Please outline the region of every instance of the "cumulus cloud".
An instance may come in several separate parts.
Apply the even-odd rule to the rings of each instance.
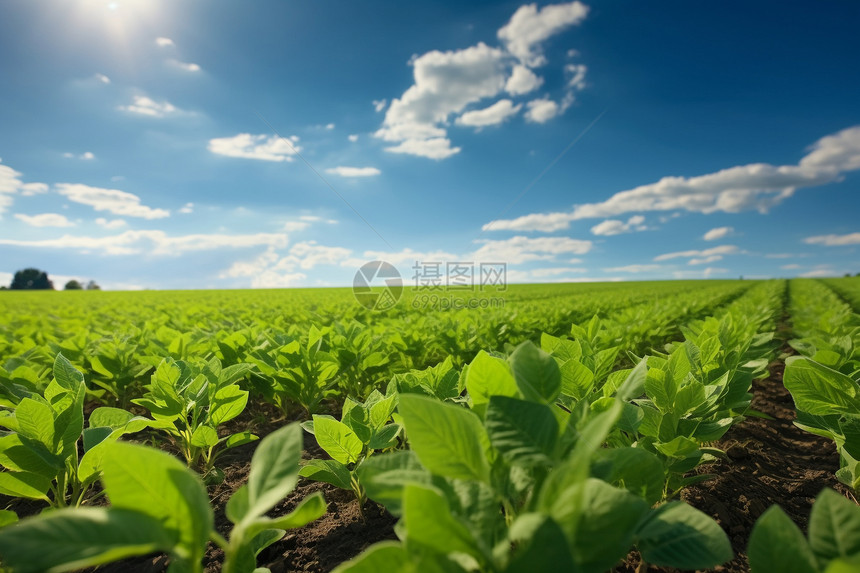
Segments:
[[[530,101],[527,104],[527,112],[524,114],[527,120],[534,123],[545,123],[558,115],[561,111],[560,105],[548,98],[543,98]]]
[[[542,260],[554,260],[558,255],[573,254],[580,255],[588,253],[594,244],[588,240],[579,240],[566,237],[553,237],[531,238],[520,236],[516,236],[505,240],[486,240],[478,241],[483,245],[470,255],[472,260],[488,262],[502,262],[513,264]]]
[[[583,90],[586,86],[585,79],[587,71],[587,66],[583,64],[569,64],[564,67],[565,73],[569,76],[568,83],[568,87],[577,90]]]
[[[663,261],[678,258],[690,258],[694,260],[697,258],[721,257],[725,255],[739,254],[741,251],[737,246],[731,245],[723,245],[703,250],[690,250],[675,252],[659,255],[652,260],[657,261]],[[711,259],[715,261],[720,259]]]
[[[155,40],[156,45],[160,47],[171,47],[176,45],[173,40],[169,38],[165,37],[157,37]]]
[[[13,216],[28,225],[36,227],[71,227],[75,225],[72,221],[68,220],[64,215],[52,213],[47,213],[35,215],[27,215],[18,213]]]
[[[54,186],[57,192],[74,202],[91,206],[97,211],[107,211],[116,215],[142,218],[147,219],[156,219],[168,217],[170,213],[167,209],[153,208],[141,204],[141,200],[137,195],[114,189],[107,189],[78,184],[61,183]]]
[[[544,80],[538,76],[531,70],[525,66],[521,65],[515,65],[513,70],[505,85],[505,91],[512,95],[521,95],[532,92],[543,84]]]
[[[534,269],[530,271],[526,271],[532,276],[538,278],[542,278],[572,273],[582,273],[587,272],[588,269],[576,267],[549,267],[545,268]]]
[[[75,158],[83,160],[87,160],[87,161],[95,159],[95,155],[91,152],[87,151],[79,155],[69,152],[62,153],[64,158]]]
[[[800,277],[807,278],[820,278],[833,277],[838,275],[838,273],[832,269],[826,268],[821,269],[817,269],[806,272],[799,275]]]
[[[241,133],[232,137],[210,139],[208,146],[209,151],[216,154],[232,157],[253,159],[278,162],[285,161],[293,161],[296,154],[303,149],[298,145],[299,137],[294,135],[287,138],[283,138],[276,136],[268,136],[264,134],[254,135],[247,133]]]
[[[359,135],[357,134],[352,134],[348,135],[348,140],[353,143],[358,141],[359,137]]]
[[[568,3],[546,6],[539,10],[536,4],[522,5],[514,14],[506,25],[498,31],[498,37],[505,45],[510,53],[516,56],[525,66],[534,67],[543,65],[547,62],[540,45],[550,37],[559,33],[569,27],[580,24],[588,14],[588,7],[580,2],[576,1]]]
[[[735,213],[754,209],[764,213],[793,195],[798,188],[817,186],[841,180],[845,173],[860,169],[860,126],[854,126],[823,138],[812,145],[798,164],[777,166],[761,163],[732,167],[714,173],[693,177],[665,177],[654,183],[619,192],[602,202],[578,205],[571,211],[565,212],[526,215],[515,219],[490,222],[485,228],[498,229],[519,228],[539,220],[551,220],[555,222],[553,230],[566,229],[573,220],[614,216],[635,211],[686,211],[707,214],[717,212]]]
[[[381,171],[377,168],[373,167],[360,167],[339,166],[326,169],[326,173],[337,175],[343,177],[369,177],[381,175]]]
[[[57,239],[32,240],[0,239],[0,245],[48,249],[71,249],[86,252],[98,252],[109,255],[133,255],[174,256],[186,253],[209,250],[252,247],[261,245],[282,248],[287,245],[287,235],[281,233],[269,234],[265,233],[249,234],[196,234],[172,236],[161,230],[146,230],[134,231],[130,230],[117,235],[97,237],[66,235]]]
[[[109,220],[105,218],[100,217],[95,220],[96,224],[104,228],[111,230],[121,228],[127,224],[125,220],[121,219],[117,219]]]
[[[483,231],[495,230],[499,231],[503,230],[520,231],[533,231],[552,232],[568,228],[571,220],[570,215],[566,213],[548,213],[546,214],[532,214],[523,216],[510,220],[495,220],[482,226]]]
[[[591,228],[591,232],[596,235],[610,236],[627,233],[635,231],[643,231],[649,228],[644,225],[645,217],[640,215],[636,215],[629,218],[627,222],[619,220],[606,220]]]
[[[101,83],[106,84],[110,84],[111,82],[110,78],[109,77],[105,75],[100,73],[96,73],[93,77],[98,81]]]
[[[47,184],[34,182],[24,183],[21,179],[22,174],[8,166],[0,163],[0,216],[14,203],[14,195],[19,194],[23,196],[29,196],[47,192],[48,188]]]
[[[712,229],[708,231],[702,236],[705,241],[712,241],[720,239],[730,235],[734,232],[734,227],[725,226]]]
[[[518,113],[522,105],[513,105],[512,101],[508,99],[502,99],[487,108],[465,112],[461,116],[457,118],[455,123],[459,125],[479,128],[489,126],[500,124]]]
[[[512,103],[497,101],[479,110],[465,111],[469,106],[498,96],[504,92],[514,96],[530,93],[544,83],[530,68],[546,63],[541,44],[550,37],[582,21],[588,10],[580,1],[537,8],[535,4],[520,7],[507,24],[497,32],[504,48],[490,46],[482,42],[468,48],[446,51],[433,50],[411,58],[414,82],[399,98],[395,98],[388,104],[383,124],[373,135],[391,144],[386,151],[437,159],[450,157],[462,150],[452,144],[447,132],[451,116],[459,116],[457,124],[477,127],[499,123],[520,109]],[[568,93],[559,104],[547,98],[530,102],[526,118],[534,123],[544,123],[563,112],[573,100],[572,91],[568,86]],[[373,102],[378,112],[386,108],[386,101]]]
[[[178,210],[178,213],[183,214],[189,214],[193,213],[194,205],[194,203],[190,202],[189,202],[182,207]]]
[[[376,112],[381,112],[386,108],[387,104],[387,99],[381,99],[379,100],[374,100],[373,99],[372,104]]]
[[[804,239],[804,243],[816,245],[831,246],[843,246],[860,244],[860,232],[841,235],[833,234],[809,237]]]
[[[283,230],[287,232],[299,232],[304,230],[310,227],[312,223],[305,221],[289,221],[284,224]]]
[[[154,100],[146,96],[136,95],[133,99],[133,103],[125,106],[118,106],[120,110],[135,114],[158,118],[162,118],[170,115],[174,115],[181,112],[177,107],[165,100],[159,101]]]

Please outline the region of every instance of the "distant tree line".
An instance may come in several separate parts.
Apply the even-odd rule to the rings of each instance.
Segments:
[[[9,287],[4,286],[0,286],[0,290],[55,290],[54,284],[50,279],[47,272],[34,268],[27,268],[16,272]],[[68,281],[64,286],[64,290],[101,290],[99,285],[95,281],[91,280],[85,285],[78,281],[73,279]]]

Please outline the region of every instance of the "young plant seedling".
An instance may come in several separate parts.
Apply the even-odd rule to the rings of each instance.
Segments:
[[[320,446],[332,459],[311,459],[301,469],[298,475],[317,481],[321,481],[353,492],[359,505],[360,514],[364,517],[363,507],[367,497],[358,473],[360,467],[375,451],[388,449],[396,446],[401,427],[398,423],[388,423],[396,405],[396,396],[384,396],[374,389],[364,404],[359,403],[347,398],[344,404],[340,421],[328,416],[314,415],[312,421],[302,424],[306,431],[314,435]]]

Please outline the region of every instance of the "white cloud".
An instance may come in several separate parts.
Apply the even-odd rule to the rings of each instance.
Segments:
[[[787,270],[794,270],[802,268],[801,265],[797,264],[788,264],[780,266],[780,269]]]
[[[104,228],[109,229],[117,229],[122,227],[126,225],[126,221],[122,219],[117,219],[109,220],[105,218],[100,217],[95,220],[96,224]]]
[[[461,147],[451,147],[451,141],[447,138],[441,138],[419,139],[408,139],[396,146],[384,148],[387,152],[413,155],[433,159],[444,159],[461,152]]]
[[[761,163],[733,167],[697,177],[665,177],[657,182],[618,192],[603,202],[579,205],[569,212],[531,214],[512,220],[495,221],[490,224],[492,229],[503,229],[521,225],[528,220],[552,220],[565,225],[552,230],[567,228],[571,221],[590,218],[609,217],[635,211],[687,211],[707,214],[717,212],[738,212],[755,209],[762,213],[792,196],[798,188],[817,186],[841,180],[844,173],[860,169],[860,126],[855,126],[823,138],[811,146],[809,153],[796,165],[775,166]]]
[[[312,223],[305,221],[288,221],[283,225],[283,230],[287,232],[299,232],[304,230],[310,227]]]
[[[673,277],[677,279],[686,279],[709,278],[714,275],[719,274],[724,274],[729,272],[729,269],[721,268],[709,267],[701,271],[688,271],[686,270],[673,272]]]
[[[818,269],[806,272],[799,275],[800,277],[809,278],[833,277],[840,274],[833,270],[825,268],[826,269]]]
[[[13,195],[20,193],[23,196],[30,196],[42,193],[47,192],[48,188],[47,184],[34,182],[28,183],[24,183],[20,178],[22,174],[8,166],[0,163],[0,216],[13,204],[14,200]]]
[[[607,268],[602,269],[606,272],[608,272],[642,273],[653,272],[661,269],[662,265],[650,264],[632,264],[630,265]]]
[[[64,215],[52,213],[47,213],[29,216],[24,214],[17,213],[13,216],[30,226],[39,227],[71,227],[75,225],[72,221],[68,220]]]
[[[335,129],[336,125],[333,123],[329,123],[324,126],[326,130],[331,130]]]
[[[165,218],[170,214],[168,210],[149,207],[141,204],[140,199],[137,195],[114,189],[106,189],[79,184],[59,183],[54,188],[62,195],[74,202],[91,206],[97,211],[107,211],[116,215],[153,219]]]
[[[254,135],[247,133],[242,133],[232,137],[216,138],[209,141],[208,148],[210,152],[231,157],[245,158],[270,161],[294,161],[294,155],[302,149],[298,144],[299,138],[295,136],[291,136],[287,139],[276,136],[268,136],[264,134]]]
[[[387,104],[387,99],[381,99],[379,100],[374,100],[373,99],[372,104],[376,112],[381,112],[386,108]]]
[[[539,45],[550,37],[573,25],[577,25],[583,21],[588,13],[588,7],[580,2],[575,1],[569,3],[546,6],[539,10],[536,4],[523,5],[514,14],[506,25],[498,31],[498,36],[512,54],[519,58],[522,63],[530,67],[540,66],[546,63],[546,59]]]
[[[201,66],[195,63],[185,62],[180,61],[175,59],[169,59],[168,62],[171,65],[183,71],[190,72],[197,72],[201,71]]]
[[[698,258],[693,258],[688,261],[687,265],[696,265],[707,264],[718,261],[723,259],[723,255],[712,255],[704,257]]]
[[[843,246],[860,244],[860,232],[841,235],[831,234],[805,238],[803,243],[827,246]]]
[[[524,114],[527,120],[534,123],[545,123],[561,113],[561,108],[557,103],[547,98],[543,98],[530,101],[527,104],[527,112]]]
[[[522,95],[533,91],[541,86],[544,82],[543,78],[538,77],[535,73],[525,66],[521,65],[515,65],[512,74],[508,79],[505,85],[505,91],[512,95]]]
[[[459,149],[450,147],[450,141],[445,138],[446,130],[438,125],[445,123],[450,115],[460,113],[467,105],[498,94],[505,86],[505,54],[502,50],[480,43],[475,46],[460,50],[443,52],[434,50],[412,59],[414,83],[401,97],[393,100],[387,110],[383,125],[374,135],[388,142],[401,142],[397,146],[385,148],[390,151],[424,156],[438,159],[455,154]],[[433,155],[421,154],[429,141],[433,141]],[[444,144],[447,150],[440,148]]]
[[[177,236],[170,236],[162,230],[146,230],[134,231],[130,230],[120,234],[102,237],[94,237],[66,235],[57,239],[29,240],[0,239],[0,245],[52,249],[71,249],[87,252],[99,252],[109,255],[134,255],[147,254],[155,256],[168,256],[200,251],[233,248],[244,248],[258,246],[267,246],[282,248],[286,246],[288,239],[286,234],[279,233],[271,234],[263,233],[238,235],[222,234],[196,234]]]
[[[68,152],[63,153],[63,158],[75,158],[83,160],[95,160],[95,155],[91,152],[88,151],[76,156],[74,153]]]
[[[730,245],[723,245],[703,250],[691,250],[669,253],[657,256],[652,260],[657,261],[662,261],[677,258],[693,258],[697,257],[702,258],[717,256],[738,254],[742,251],[736,246]]]
[[[178,210],[178,213],[183,214],[189,214],[193,213],[194,205],[195,204],[191,202],[187,202],[183,207]]]
[[[325,169],[327,173],[344,177],[369,177],[381,175],[381,171],[377,168],[373,167],[359,167],[337,166],[337,167]]]
[[[171,47],[176,45],[173,40],[169,38],[163,37],[157,37],[154,42],[160,47]]]
[[[522,106],[521,104],[514,106],[511,100],[503,99],[486,108],[466,112],[456,119],[455,123],[459,125],[479,128],[494,125],[500,124],[518,113]]]
[[[100,73],[96,73],[94,76],[95,79],[100,82],[104,84],[110,84],[111,82],[110,78],[109,77],[105,75]]]
[[[289,256],[282,260],[279,264],[294,263],[303,269],[311,269],[320,264],[329,265],[335,265],[339,264],[353,252],[349,249],[341,247],[332,247],[319,245],[314,241],[306,241],[294,245],[289,252]]]
[[[545,214],[532,214],[523,216],[510,220],[495,220],[482,226],[483,231],[495,230],[499,231],[503,230],[522,231],[534,231],[553,232],[559,230],[568,228],[571,220],[569,214],[565,213],[549,213]]]
[[[638,231],[648,230],[648,227],[644,225],[645,217],[640,215],[636,215],[629,218],[626,223],[620,220],[606,220],[591,228],[591,232],[596,235],[609,236]]]
[[[118,106],[120,110],[135,114],[158,118],[162,118],[168,115],[172,115],[180,112],[181,110],[165,100],[158,102],[146,96],[136,95],[133,99],[133,103],[126,106]]]
[[[567,64],[564,69],[566,74],[571,78],[568,81],[568,87],[577,90],[583,90],[586,86],[585,78],[587,73],[587,66],[583,64]]]
[[[348,140],[353,143],[358,141],[359,137],[359,135],[357,134],[352,134],[348,135]]]
[[[0,272],[0,284],[8,287],[11,283],[14,277],[13,273],[7,272]]]
[[[253,277],[251,281],[251,288],[267,289],[274,288],[284,288],[300,286],[307,277],[304,273],[280,273],[273,271],[265,271],[260,274]]]
[[[712,229],[708,231],[702,236],[705,241],[712,241],[720,239],[730,235],[734,232],[734,227],[725,226]]]
[[[590,241],[573,239],[566,237],[552,237],[530,238],[522,236],[516,236],[505,240],[481,240],[482,246],[473,253],[469,258],[476,261],[493,262],[504,262],[510,264],[515,264],[540,260],[553,260],[557,255],[572,254],[580,255],[588,253],[594,244]]]

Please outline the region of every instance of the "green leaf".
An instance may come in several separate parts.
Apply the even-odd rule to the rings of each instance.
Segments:
[[[362,441],[349,426],[339,421],[330,418],[313,415],[314,433],[319,446],[335,460],[345,465],[357,462],[361,455],[364,445]]]
[[[352,488],[349,471],[345,465],[335,460],[313,459],[307,462],[299,471],[299,476],[313,480],[328,483],[342,489],[349,490]]]
[[[189,470],[169,454],[148,447],[119,442],[106,444],[102,462],[103,482],[113,507],[138,511],[161,521],[165,527],[194,558],[202,558],[214,520],[207,492],[197,475]]]
[[[475,414],[459,406],[444,403],[434,399],[412,394],[399,395],[399,411],[403,418],[409,443],[424,466],[432,472],[447,477],[488,482],[490,468],[484,453],[484,449],[488,439],[479,419]]]
[[[571,551],[563,531],[556,522],[547,516],[535,513],[527,513],[519,516],[509,529],[509,540],[517,545],[517,549],[511,561],[505,569],[504,573],[525,573],[559,571],[574,573],[580,570],[572,559]]]
[[[249,507],[249,500],[248,487],[246,484],[239,487],[228,500],[224,510],[227,517],[233,524],[237,524],[241,522],[247,514]]]
[[[383,427],[374,433],[368,445],[369,450],[378,450],[390,448],[396,445],[396,439],[402,428],[399,424],[393,423]]]
[[[112,429],[116,429],[124,426],[134,419],[139,418],[130,412],[119,408],[105,407],[99,407],[92,411],[89,417],[89,428],[103,427],[107,427]]]
[[[559,431],[559,425],[548,405],[501,396],[492,396],[486,413],[485,424],[492,445],[511,463],[527,466],[548,465],[552,463],[553,454]]]
[[[404,450],[375,456],[364,461],[356,470],[360,482],[369,498],[384,505],[389,512],[396,516],[402,515],[402,503],[403,491],[407,483],[430,485],[433,479],[429,471],[424,468],[413,451],[409,450]]]
[[[10,510],[0,510],[0,528],[2,528],[12,524],[17,523],[19,518],[15,512]]]
[[[200,425],[192,433],[190,444],[195,447],[200,448],[207,448],[212,447],[218,444],[219,440],[217,432],[213,427],[206,425]]]
[[[216,427],[223,423],[235,418],[242,413],[246,406],[248,401],[248,392],[235,385],[230,385],[220,388],[215,394],[209,414],[209,423]]]
[[[13,497],[19,497],[31,499],[40,499],[45,501],[49,501],[46,495],[52,484],[52,479],[36,474],[27,472],[0,472],[0,493]]]
[[[820,567],[824,567],[829,561],[838,558],[846,559],[857,556],[860,552],[860,508],[831,489],[824,489],[815,500],[810,516],[808,537],[810,546],[818,561]]]
[[[245,530],[245,536],[252,537],[265,530],[275,529],[282,530],[287,530],[299,528],[319,518],[326,513],[326,503],[324,498],[322,492],[316,492],[302,500],[294,510],[287,515],[276,518],[259,518],[253,521],[249,527]]]
[[[173,549],[173,540],[158,520],[152,517],[138,512],[114,508],[80,508],[73,510],[62,510],[27,519],[16,525],[0,529],[0,553],[6,566],[10,567],[17,573],[49,573],[76,570],[114,561],[128,557]]]
[[[826,415],[836,413],[845,413],[854,414],[860,411],[860,400],[857,396],[857,385],[850,377],[805,358],[795,356],[787,359],[783,383],[792,395],[797,409],[812,415]]]
[[[750,536],[747,551],[751,573],[769,573],[775,571],[783,573],[817,573],[816,559],[808,543],[800,530],[778,506],[774,505],[764,512],[756,522]]]
[[[452,514],[447,500],[435,490],[415,484],[408,484],[405,489],[403,505],[407,544],[416,544],[446,555],[454,552],[467,553],[481,562],[485,559],[475,540],[465,525],[455,518]]]
[[[709,569],[733,559],[733,552],[728,537],[714,520],[702,512],[682,502],[670,502],[653,511],[649,517],[641,524],[637,533],[637,546],[646,562],[661,566],[683,569]]]
[[[83,374],[76,369],[62,354],[58,354],[55,359],[53,367],[53,374],[55,381],[63,388],[75,392],[84,385],[84,379]]]
[[[561,393],[574,398],[580,400],[587,396],[594,386],[594,373],[577,360],[566,360],[560,367],[561,377]]]
[[[259,440],[259,437],[247,431],[232,434],[220,440],[223,444],[224,450],[233,448]]]
[[[582,570],[598,572],[608,570],[628,553],[632,545],[637,525],[649,508],[644,501],[624,490],[615,488],[598,479],[590,479],[567,489],[557,498],[550,513],[553,518],[565,532],[576,562]]]
[[[655,455],[641,448],[626,447],[597,450],[591,469],[591,475],[618,487],[625,489],[647,501],[651,506],[663,498],[663,491],[665,475],[662,463]]]
[[[21,436],[37,442],[45,447],[48,452],[57,453],[55,446],[55,415],[49,404],[25,397],[18,405],[15,412],[18,424],[18,431]]]
[[[302,429],[296,422],[277,430],[264,438],[260,443],[253,455],[248,481],[249,495],[248,511],[246,517],[257,517],[269,510],[296,487],[303,443],[302,438]]]
[[[517,386],[527,400],[551,404],[558,396],[561,390],[561,373],[555,359],[528,340],[518,346],[511,355],[509,359]]]
[[[496,395],[515,397],[520,395],[517,385],[509,366],[504,360],[492,356],[481,350],[469,365],[466,377],[466,388],[474,405],[486,404],[491,396]]]

